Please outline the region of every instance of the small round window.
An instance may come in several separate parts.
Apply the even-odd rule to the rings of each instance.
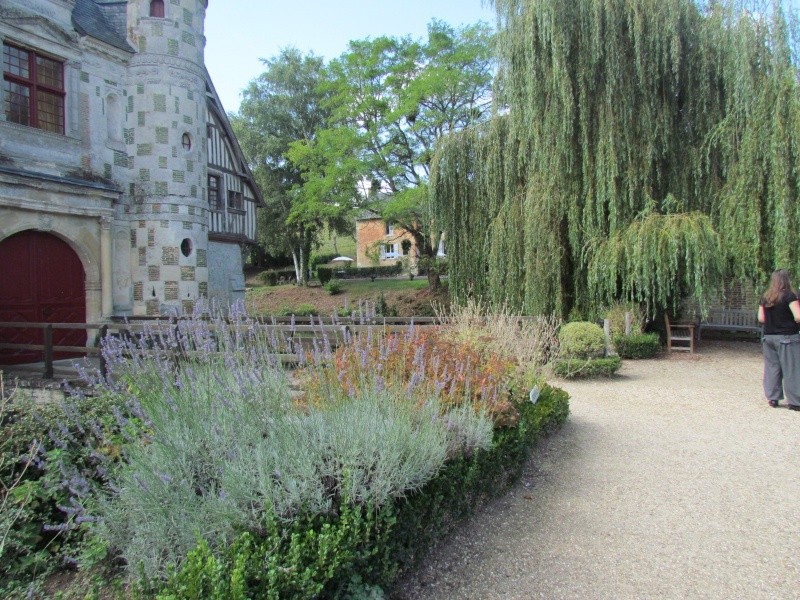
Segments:
[[[187,238],[182,240],[180,247],[181,251],[184,257],[189,257],[193,249],[193,245],[191,239]]]
[[[182,147],[187,151],[191,150],[192,144],[191,137],[189,133],[183,133],[182,138]]]

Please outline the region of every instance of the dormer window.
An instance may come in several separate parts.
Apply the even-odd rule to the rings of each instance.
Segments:
[[[7,121],[38,128],[50,132],[64,134],[64,76],[63,63],[32,51],[3,43],[4,108]]]
[[[165,14],[165,8],[163,0],[151,0],[150,5],[149,17],[164,18]]]

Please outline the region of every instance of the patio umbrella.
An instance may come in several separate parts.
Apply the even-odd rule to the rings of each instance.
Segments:
[[[338,262],[336,261],[345,262],[351,262],[355,259],[345,256],[340,256],[335,258],[334,258],[330,261],[333,262]]]

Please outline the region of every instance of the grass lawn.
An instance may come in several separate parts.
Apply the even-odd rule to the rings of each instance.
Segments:
[[[325,254],[330,253],[347,256],[356,259],[356,239],[352,236],[340,235],[327,231],[321,237],[321,246],[313,252],[316,254]]]
[[[247,290],[246,303],[253,314],[263,315],[278,314],[290,314],[300,308],[304,309],[311,305],[318,314],[328,315],[342,308],[353,310],[361,302],[375,302],[382,292],[388,305],[401,316],[432,314],[431,302],[447,302],[446,289],[437,294],[431,294],[428,289],[428,282],[426,278],[416,278],[412,281],[407,278],[366,280],[338,280],[342,287],[342,293],[331,295],[317,284],[309,287],[299,287],[294,285],[264,286],[255,286]]]

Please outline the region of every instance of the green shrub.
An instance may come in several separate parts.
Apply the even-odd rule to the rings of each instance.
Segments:
[[[19,397],[4,411],[0,420],[0,482],[15,489],[7,496],[0,492],[0,597],[10,597],[42,579],[55,569],[74,565],[76,560],[86,567],[105,555],[105,545],[88,531],[84,504],[91,490],[106,485],[106,474],[114,468],[126,443],[121,426],[130,416],[125,406],[110,394],[91,397],[76,397],[60,402],[39,403]]]
[[[107,397],[87,400],[86,409],[109,402],[97,419],[68,403],[62,408],[71,437],[64,445],[75,443],[80,452],[125,456],[125,463],[110,469],[103,492],[97,490],[95,513],[103,517],[95,526],[95,548],[119,550],[133,577],[143,574],[142,591],[163,598],[381,598],[381,588],[410,566],[461,517],[519,476],[530,448],[539,435],[565,420],[568,410],[566,393],[546,387],[535,404],[519,398],[515,426],[494,429],[486,414],[465,403],[446,407],[434,397],[416,403],[389,386],[357,388],[330,395],[321,405],[297,402],[284,376],[271,361],[267,336],[244,318],[223,324],[186,321],[164,327],[143,340],[110,339],[103,349],[110,371]],[[83,480],[70,477],[67,488],[84,487]],[[157,346],[165,351],[141,353]],[[58,501],[70,507],[70,496]],[[125,441],[124,452],[115,441]]]
[[[612,338],[625,335],[625,319],[626,313],[630,313],[630,334],[641,334],[643,330],[644,320],[644,316],[641,309],[638,304],[632,303],[618,303],[613,304],[607,311],[604,318],[608,319],[610,323],[610,330]]]
[[[416,493],[399,498],[384,506],[342,504],[338,510],[326,515],[302,516],[290,523],[268,519],[260,534],[244,533],[226,549],[214,551],[204,541],[196,546],[157,596],[161,600],[196,599],[213,597],[236,598],[383,598],[383,593],[400,574],[417,566],[437,541],[447,535],[456,523],[466,518],[489,499],[506,491],[520,476],[531,449],[542,436],[561,426],[568,416],[568,395],[561,390],[545,386],[536,405],[524,399],[519,405],[520,420],[516,427],[498,429],[490,446],[467,457],[462,455],[450,461]]]
[[[609,377],[615,373],[621,367],[621,360],[619,356],[589,359],[571,358],[557,359],[553,364],[553,370],[556,376],[566,378],[586,378]]]
[[[644,359],[651,358],[661,351],[661,344],[660,339],[657,333],[641,333],[628,336],[620,335],[613,337],[613,342],[617,352],[622,358],[631,359]]]
[[[335,280],[331,280],[324,286],[326,291],[331,295],[337,295],[343,291],[343,286],[339,281]]]
[[[559,332],[560,355],[564,358],[589,359],[604,357],[605,352],[605,336],[601,327],[594,323],[580,321],[565,324]]]
[[[181,322],[177,335],[168,326],[151,338],[167,348],[202,348],[212,338],[221,354],[191,352],[192,360],[176,364],[159,353],[140,359],[141,353],[124,349],[110,359],[115,393],[134,406],[145,424],[126,451],[126,461],[112,477],[111,493],[98,499],[98,534],[124,558],[130,572],[142,571],[150,580],[166,577],[169,568],[180,565],[201,537],[215,552],[233,542],[241,532],[259,533],[272,520],[282,522],[342,513],[344,506],[379,508],[421,487],[435,475],[455,448],[456,453],[471,453],[491,445],[492,423],[485,413],[468,406],[443,406],[433,394],[419,402],[408,397],[406,387],[356,385],[347,390],[329,386],[318,402],[296,405],[285,374],[273,364],[268,337],[245,321],[227,325]],[[141,340],[142,347],[150,348],[149,340]]]
[[[333,274],[333,269],[329,267],[318,267],[316,271],[320,283],[324,286],[331,281]]]
[[[388,317],[394,317],[398,316],[398,312],[396,307],[388,303],[382,290],[381,291],[375,303],[375,313],[377,316]]]
[[[313,305],[308,303],[302,303],[294,307],[286,305],[280,307],[278,314],[281,316],[303,316],[318,315],[319,313],[318,309]]]
[[[278,283],[278,272],[271,270],[260,272],[259,277],[263,285],[270,286],[276,286]]]
[[[337,277],[341,279],[360,278],[390,277],[402,274],[402,264],[399,262],[393,265],[387,265],[363,267],[353,267],[350,265],[345,266],[342,273],[338,273]]]
[[[417,265],[417,274],[421,276],[427,276],[429,272],[435,272],[442,276],[447,275],[448,269],[448,261],[446,257],[434,257],[434,258],[423,256],[419,258]]]

